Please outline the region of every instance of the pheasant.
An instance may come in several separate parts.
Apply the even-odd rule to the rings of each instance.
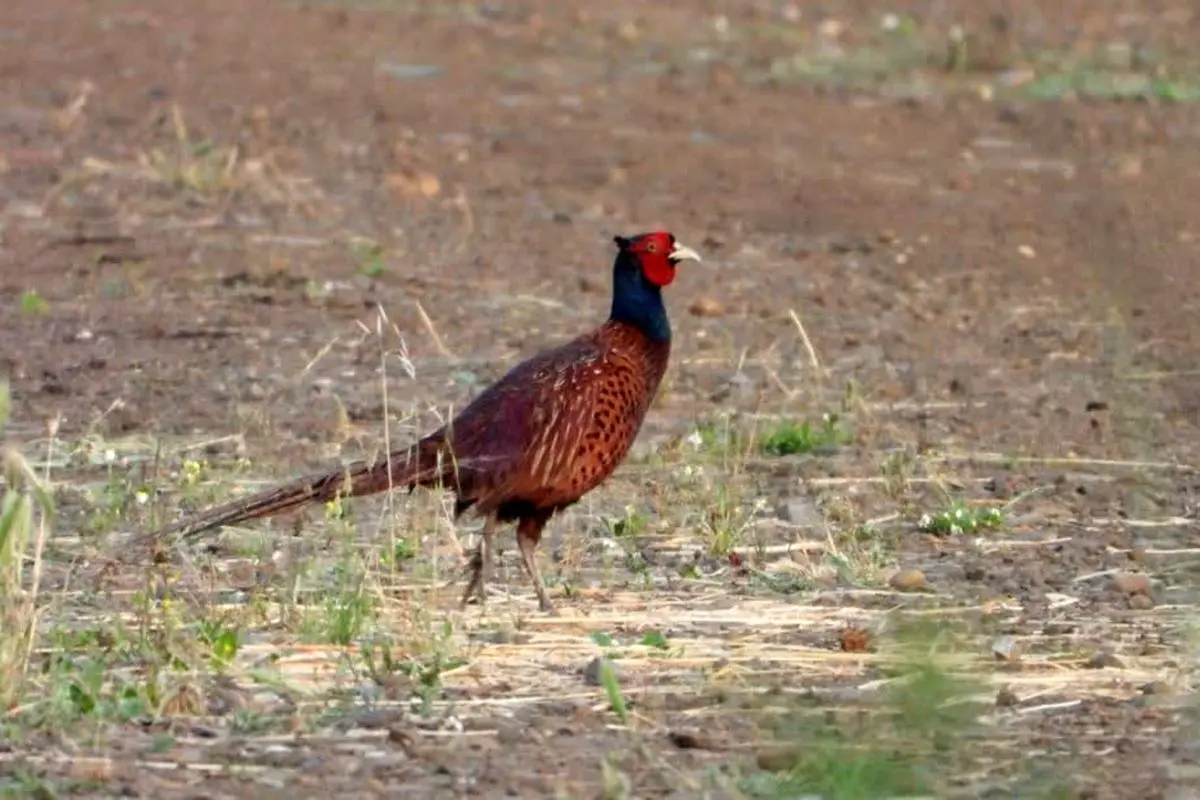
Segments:
[[[499,525],[515,521],[519,551],[543,612],[556,613],[536,565],[535,552],[547,521],[606,480],[628,454],[668,365],[672,333],[660,291],[675,279],[677,265],[684,260],[701,260],[697,252],[677,242],[671,232],[659,231],[614,239],[618,252],[614,263],[611,311],[608,319],[595,330],[523,361],[479,395],[451,421],[410,446],[339,469],[302,478],[211,509],[158,530],[150,538],[176,534],[185,539],[215,528],[276,514],[310,503],[328,501],[340,496],[361,496],[403,487],[443,488],[455,492],[455,519],[470,509],[484,520],[481,537],[471,561],[472,575],[460,602],[466,607],[475,592],[485,602],[485,586],[492,564],[493,538]]]

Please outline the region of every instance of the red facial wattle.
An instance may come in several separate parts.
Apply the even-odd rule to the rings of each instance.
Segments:
[[[641,258],[643,273],[650,282],[659,287],[666,287],[675,279],[676,268],[664,252],[642,253]]]

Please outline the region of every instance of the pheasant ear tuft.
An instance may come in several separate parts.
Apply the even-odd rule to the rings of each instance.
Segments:
[[[625,250],[632,244],[632,240],[625,237],[619,236],[614,236],[614,241],[620,250]]]

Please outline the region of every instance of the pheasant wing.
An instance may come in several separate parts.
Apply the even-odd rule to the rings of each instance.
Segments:
[[[454,454],[463,498],[478,503],[481,514],[508,502],[521,501],[539,505],[554,495],[571,492],[572,470],[598,407],[605,354],[603,346],[592,337],[582,337],[518,365],[464,409],[450,425],[447,432]]]

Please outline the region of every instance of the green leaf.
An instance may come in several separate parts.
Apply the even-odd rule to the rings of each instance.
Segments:
[[[612,709],[623,725],[628,723],[628,711],[617,676],[608,660],[603,660],[600,665],[599,674],[600,682],[606,693]]]
[[[239,647],[238,637],[236,632],[231,630],[226,630],[216,637],[212,645],[212,651],[214,658],[223,664],[227,664],[231,662],[236,655]]]
[[[645,634],[641,640],[640,644],[662,650],[668,649],[668,643],[664,635],[658,631],[650,631]]]
[[[72,704],[78,713],[85,715],[92,713],[95,708],[95,701],[94,697],[77,683],[72,683],[67,691]]]
[[[25,505],[25,497],[17,492],[10,489],[4,496],[3,504],[0,508],[0,555],[9,551],[9,540],[17,531],[18,520],[20,512]],[[17,547],[12,549],[23,549],[23,543],[18,543]]]
[[[590,639],[596,644],[602,647],[611,647],[615,645],[613,638],[607,633],[600,631],[595,631],[590,634]]]
[[[32,315],[45,313],[48,309],[48,302],[34,289],[29,289],[22,293],[19,302],[20,311],[25,314]]]

